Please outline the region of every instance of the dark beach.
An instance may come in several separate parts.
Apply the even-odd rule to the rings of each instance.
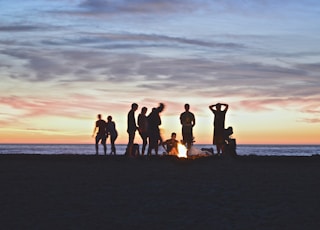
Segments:
[[[0,155],[1,205],[1,229],[320,229],[320,157],[278,157],[244,156],[233,158],[204,157],[192,160],[173,157],[129,158],[121,156],[46,155]]]

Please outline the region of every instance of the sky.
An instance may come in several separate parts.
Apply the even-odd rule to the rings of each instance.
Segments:
[[[128,138],[126,131],[127,114],[133,102],[139,105],[136,118],[144,105],[148,108],[148,113],[161,102],[165,104],[165,110],[161,113],[162,123],[160,127],[164,139],[169,138],[172,131],[181,139],[180,113],[184,112],[184,104],[189,103],[196,120],[194,135],[197,144],[212,144],[214,116],[207,106],[220,102],[229,104],[229,109],[226,115],[226,127],[232,126],[238,144],[320,144],[320,2],[316,0],[238,0],[104,0],[0,0],[0,143],[93,143],[92,133],[98,113],[105,119],[110,114],[114,119],[119,135],[116,143],[126,143]],[[135,142],[142,143],[141,138],[137,134]]]

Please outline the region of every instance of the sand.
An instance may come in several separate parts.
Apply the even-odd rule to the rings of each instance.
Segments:
[[[121,156],[116,157],[67,155],[0,155],[1,204],[0,219],[1,229],[320,229],[320,157],[259,157],[255,156],[232,158],[207,157],[192,160],[178,159],[174,157],[158,157],[131,159]]]

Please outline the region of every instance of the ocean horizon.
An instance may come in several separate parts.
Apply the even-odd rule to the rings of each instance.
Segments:
[[[95,155],[95,144],[0,144],[0,154],[29,154],[52,155]],[[238,144],[236,150],[237,154],[241,156],[255,155],[260,156],[307,156],[320,155],[320,145],[294,145],[274,144],[276,145],[268,144]],[[116,144],[117,155],[124,155],[126,148],[127,144]],[[213,148],[214,153],[216,153],[216,149],[215,146],[208,144],[195,144],[194,147],[199,149],[204,148]],[[102,145],[99,145],[99,154],[103,156],[103,149]],[[107,148],[107,154],[109,154],[111,150],[111,146],[108,143]],[[160,145],[159,150],[160,155],[165,151]],[[140,149],[141,151],[141,145],[139,145]]]

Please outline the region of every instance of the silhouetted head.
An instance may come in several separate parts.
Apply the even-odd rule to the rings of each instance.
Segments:
[[[189,104],[185,104],[184,107],[186,111],[189,111],[190,107],[190,105]]]
[[[171,135],[172,140],[173,139],[176,139],[176,133],[174,131]]]
[[[131,105],[132,110],[136,111],[138,108],[138,104],[134,103]]]
[[[98,114],[97,117],[99,119],[101,119],[101,114]]]
[[[146,114],[147,110],[147,107],[142,107],[141,112],[142,114]]]
[[[109,115],[107,118],[108,121],[112,121],[112,116]]]
[[[218,102],[216,106],[217,110],[219,110],[220,112],[221,108],[221,104],[219,103]]]

